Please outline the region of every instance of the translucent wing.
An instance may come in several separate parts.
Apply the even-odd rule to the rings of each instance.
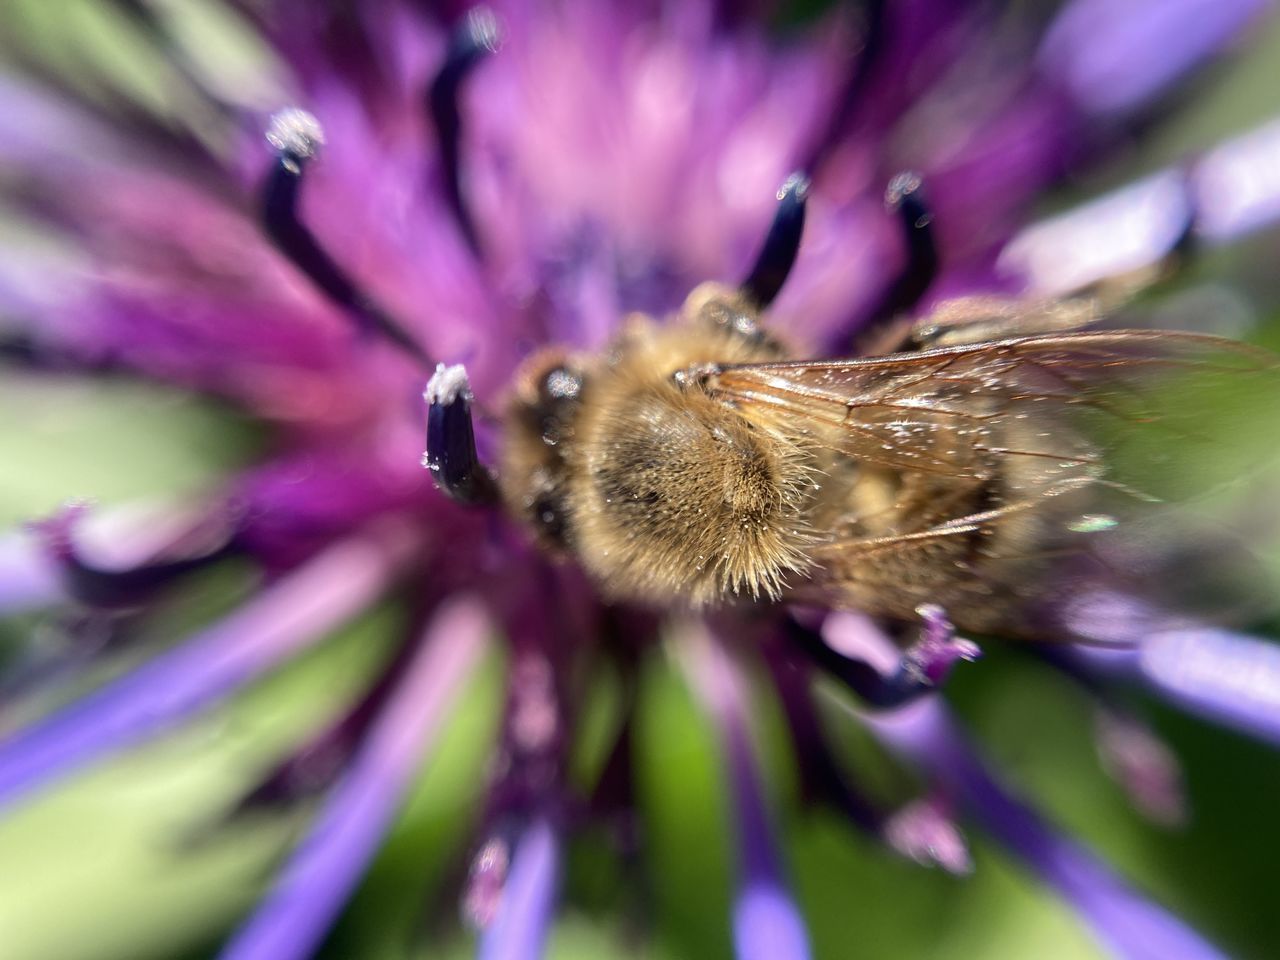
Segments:
[[[1247,435],[1248,411],[1280,402],[1280,365],[1273,355],[1218,337],[1153,331],[1109,331],[1033,336],[874,358],[729,366],[705,372],[703,386],[762,429],[812,451],[826,490],[815,510],[815,525],[828,536],[816,555],[821,570],[802,590],[874,613],[906,617],[921,602],[942,602],[967,629],[1039,635],[1063,627],[1047,609],[1097,583],[1139,580],[1144,589],[1161,579],[1159,594],[1183,592],[1178,584],[1196,573],[1182,541],[1169,535],[1169,502],[1185,500],[1248,471],[1272,444]],[[1178,556],[1178,570],[1165,569],[1154,553]],[[1214,541],[1214,562],[1225,563],[1224,547]]]

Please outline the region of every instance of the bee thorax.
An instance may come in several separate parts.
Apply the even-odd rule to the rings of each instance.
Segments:
[[[573,478],[574,523],[582,560],[610,592],[620,596],[657,601],[681,598],[696,605],[712,604],[738,595],[778,597],[787,573],[803,567],[805,499],[811,494],[802,458],[772,438],[765,438],[732,411],[700,392],[684,393],[670,383],[649,385],[597,410],[582,426],[584,460]]]

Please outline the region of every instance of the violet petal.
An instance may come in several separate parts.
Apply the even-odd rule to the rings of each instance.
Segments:
[[[1151,100],[1190,70],[1225,49],[1268,4],[1263,0],[1076,0],[1061,12],[1049,29],[1040,51],[1041,66],[1051,75],[1063,82],[1077,103],[1090,113],[1111,114],[1132,110]]]
[[[183,644],[56,713],[14,733],[0,745],[0,808],[72,769],[170,727],[177,720],[225,696],[301,650],[359,611],[384,588],[411,546],[406,533],[359,536],[337,544],[224,619],[203,630]]]
[[[538,820],[526,829],[518,841],[496,915],[480,937],[478,955],[481,960],[536,960],[542,956],[553,915],[559,882],[561,852],[559,836],[546,820]]]
[[[12,533],[0,536],[0,612],[11,614],[51,604],[62,597],[59,580],[55,566],[43,551],[26,534]]]
[[[429,625],[416,655],[408,665],[345,776],[323,807],[305,840],[257,912],[221,953],[222,960],[302,960],[311,956],[373,857],[422,761],[425,748],[439,735],[444,715],[482,654],[489,624],[476,602],[461,600],[439,612]]]
[[[1152,635],[1134,649],[1117,650],[1083,647],[1077,648],[1077,656],[1099,670],[1140,680],[1171,702],[1193,714],[1280,746],[1280,644],[1222,629],[1205,627],[1196,629],[1167,630]]]
[[[1056,296],[1157,263],[1172,251],[1191,221],[1198,239],[1214,244],[1228,243],[1280,218],[1280,121],[1273,121],[1202,153],[1187,169],[1168,169],[1151,175],[1072,210],[1028,226],[1008,242],[999,256],[998,271],[1022,279],[1034,294]]]
[[[1055,832],[1039,815],[1007,792],[983,764],[939,697],[929,697],[894,712],[864,716],[863,721],[888,747],[924,769],[992,836],[1002,843],[1074,907],[1102,945],[1120,957],[1154,960],[1175,957],[1185,960],[1222,960],[1223,955],[1184,923],[1133,889],[1091,852]]]
[[[736,955],[742,960],[806,960],[810,955],[808,937],[801,914],[788,890],[750,741],[748,694],[744,679],[728,652],[707,631],[693,630],[686,637],[684,668],[690,681],[720,733],[737,831],[740,883],[734,907],[733,925]]]

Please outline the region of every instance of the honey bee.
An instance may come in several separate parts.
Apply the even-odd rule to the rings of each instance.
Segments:
[[[944,303],[909,329],[896,353],[855,359],[798,362],[764,326],[759,308],[739,290],[708,283],[695,289],[670,324],[636,314],[598,357],[550,349],[526,361],[505,414],[505,450],[499,474],[502,497],[546,548],[575,557],[610,598],[702,608],[748,600],[813,602],[908,622],[923,603],[940,604],[960,629],[1025,638],[1072,637],[1056,610],[1091,584],[1186,575],[1187,555],[1163,569],[1131,563],[1116,532],[1161,529],[1161,507],[1183,479],[1169,452],[1222,447],[1205,387],[1233,393],[1279,382],[1277,357],[1213,336],[1146,330],[1087,331],[1098,307],[1086,297],[1044,304],[975,296]],[[1150,439],[1143,487],[1121,476],[1117,466],[1129,436]]]

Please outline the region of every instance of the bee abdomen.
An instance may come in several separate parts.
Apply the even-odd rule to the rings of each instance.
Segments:
[[[779,597],[787,573],[805,568],[804,550],[809,541],[805,520],[809,483],[806,459],[794,446],[762,434],[731,410],[704,394],[684,392],[662,383],[622,393],[584,424],[584,460],[575,472],[574,527],[581,532],[582,559],[594,575],[616,596],[657,600],[679,596],[696,605],[713,604],[739,595]]]

